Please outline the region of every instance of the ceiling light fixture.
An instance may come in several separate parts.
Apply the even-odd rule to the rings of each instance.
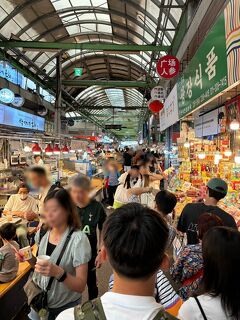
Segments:
[[[236,119],[232,120],[232,122],[230,124],[230,129],[234,131],[238,130],[240,128],[240,124],[239,121],[238,121]]]

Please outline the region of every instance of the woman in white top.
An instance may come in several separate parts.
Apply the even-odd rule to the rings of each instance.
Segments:
[[[140,195],[144,193],[151,192],[152,192],[152,188],[150,187],[143,187],[142,184],[142,177],[139,170],[139,166],[135,165],[133,166],[132,166],[130,171],[124,174],[119,178],[119,182],[120,184],[117,189],[115,194],[113,208],[115,209],[119,208],[125,204],[130,203],[137,202],[135,203],[140,203]]]
[[[204,293],[196,298],[191,298],[183,304],[179,311],[178,318],[182,320],[234,320],[240,320],[240,279],[239,275],[240,263],[240,234],[238,231],[225,227],[215,227],[207,232],[203,239],[203,252],[204,266],[203,287]]]

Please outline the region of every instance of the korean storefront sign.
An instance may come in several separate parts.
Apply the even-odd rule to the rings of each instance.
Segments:
[[[227,64],[226,49],[225,32],[224,15],[222,14],[218,19],[216,23],[206,37],[199,48],[185,71],[180,77],[177,84],[178,90],[179,118],[183,117],[222,91],[228,86],[227,75]]]
[[[8,80],[8,81],[21,86],[22,88],[24,85],[24,78],[22,74],[20,73],[9,64],[8,62],[4,61],[0,61],[0,77],[4,78],[4,79]]]
[[[164,130],[175,123],[179,120],[178,111],[178,104],[177,89],[177,85],[174,86],[174,87],[167,98],[164,104],[164,108],[160,111],[159,115],[160,119],[160,131],[162,131]]]
[[[45,119],[41,117],[28,113],[15,109],[5,105],[0,104],[0,124],[3,125],[11,126],[21,128],[35,130],[40,131],[44,131]]]

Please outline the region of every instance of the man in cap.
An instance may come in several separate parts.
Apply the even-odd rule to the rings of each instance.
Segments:
[[[177,228],[180,232],[187,233],[188,244],[195,244],[198,242],[197,229],[197,222],[200,216],[205,213],[211,213],[217,215],[222,221],[224,226],[230,227],[236,229],[237,229],[236,223],[233,217],[222,209],[218,207],[218,202],[226,196],[228,191],[228,187],[227,183],[223,180],[219,178],[213,178],[208,182],[207,187],[207,194],[205,202],[187,204],[184,208],[180,216]]]

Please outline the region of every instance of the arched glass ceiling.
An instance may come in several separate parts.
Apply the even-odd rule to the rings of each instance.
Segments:
[[[74,112],[71,111],[66,113],[66,117],[69,118],[77,119],[81,118],[81,109],[90,109],[95,116],[99,118],[103,122],[107,124],[115,124],[122,125],[122,130],[113,132],[117,135],[120,136],[136,137],[137,131],[138,133],[139,117],[143,116],[146,106],[146,100],[140,92],[135,89],[104,89],[97,86],[93,86],[82,91],[76,98],[79,103],[79,109]]]
[[[150,44],[154,42],[165,45],[170,45],[172,41],[185,4],[186,0],[124,0],[122,1],[110,0],[27,0],[23,1],[15,0],[2,0],[0,4],[0,16],[2,20],[0,22],[1,34],[8,39],[12,33],[18,38],[22,40],[63,41],[90,42],[97,42],[102,41],[106,42],[121,43]],[[50,52],[27,52],[26,55],[39,67],[54,75],[55,61],[55,54]],[[130,61],[136,59],[144,71],[151,60],[151,53],[148,52],[128,57]],[[160,29],[157,35],[156,34],[159,25]],[[68,52],[71,58],[71,52]],[[151,76],[155,76],[154,72]]]
[[[134,44],[144,45],[148,44],[165,45],[171,45],[180,19],[185,8],[187,0],[51,0],[0,0],[0,39],[4,40],[13,37],[20,40],[29,41],[69,42],[84,43],[88,42],[95,43]],[[159,55],[165,52],[160,52],[155,55],[150,52],[138,52],[130,54],[114,53],[99,51],[83,51],[69,50],[64,52],[63,61],[63,76],[67,79],[74,79],[73,68],[80,65],[83,69],[82,79],[102,79],[135,80],[142,79],[147,75],[157,80],[155,69],[155,62]],[[11,49],[8,53],[18,58],[20,62],[26,66],[32,71],[42,77],[45,75],[46,81],[55,76],[56,62],[55,64],[56,52],[31,51],[15,50]],[[102,111],[98,109],[89,111],[97,121],[104,112],[108,114],[115,111],[109,109],[109,98],[105,90],[99,92],[96,87],[96,92],[87,98],[102,107],[107,103],[108,109]],[[124,101],[126,106],[133,106],[138,99],[134,89],[123,90]],[[142,116],[141,108],[135,114],[131,114],[129,123]],[[66,88],[75,99],[79,92],[76,88]],[[114,93],[120,98],[122,96],[121,90]],[[97,91],[100,96],[99,100],[94,98]],[[78,101],[82,103],[82,96],[77,96]],[[134,98],[129,99],[131,91]],[[128,111],[134,113],[134,109]],[[112,91],[109,95],[113,95]]]

